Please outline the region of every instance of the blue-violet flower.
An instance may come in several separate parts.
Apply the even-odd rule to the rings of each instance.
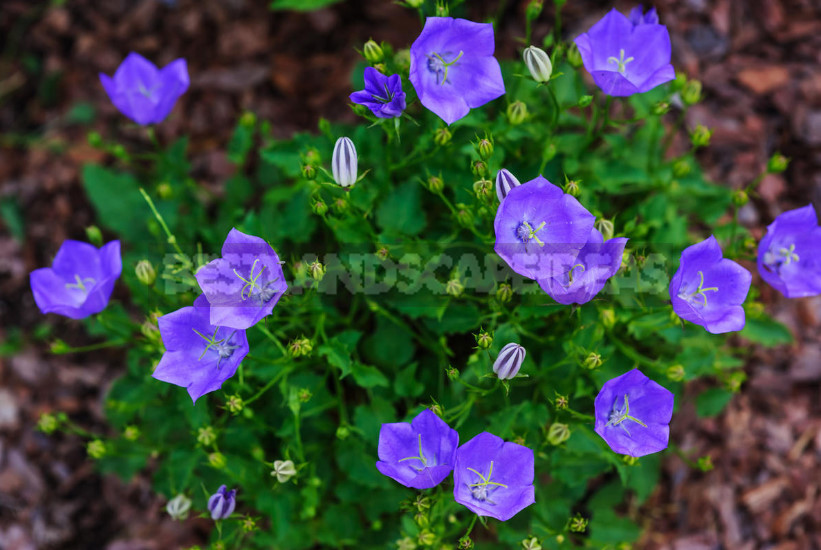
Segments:
[[[702,326],[709,332],[715,334],[741,330],[745,324],[745,313],[742,305],[750,287],[752,277],[749,271],[733,261],[724,258],[720,246],[713,235],[707,239],[687,248],[682,253],[679,268],[672,278],[669,287],[669,292],[675,313],[683,319]]]
[[[122,271],[122,265],[119,241],[111,241],[99,249],[90,244],[72,240],[65,240],[56,254],[51,268],[42,268],[31,271],[30,282],[35,301],[42,313],[55,313],[74,319],[80,319],[102,311],[107,305],[115,283]]]
[[[571,265],[589,238],[595,219],[576,199],[540,176],[533,180],[512,188],[498,208],[494,224],[496,239],[495,250],[516,273],[531,279],[537,279],[559,276],[566,265]]]
[[[161,70],[139,54],[131,52],[117,69],[113,77],[100,73],[100,80],[112,102],[123,114],[138,124],[144,125],[162,122],[168,115],[179,97],[188,89],[189,83],[186,61],[181,58],[170,63]]]
[[[449,427],[445,422],[429,409],[425,409],[414,418],[411,423],[403,422],[382,424],[379,436],[377,469],[384,475],[407,487],[418,489],[427,489],[437,485],[446,478],[454,467],[456,450],[459,442],[458,433]]]
[[[595,430],[607,443],[614,452],[637,457],[657,452],[667,448],[669,439],[669,423],[672,417],[675,396],[668,390],[650,379],[636,368],[624,374],[609,380],[603,385],[594,402],[595,414]]]
[[[500,203],[505,198],[512,188],[521,185],[520,181],[507,169],[501,168],[497,174],[495,184],[496,182],[496,191]]]
[[[366,67],[364,73],[365,89],[351,94],[349,99],[354,103],[366,106],[377,118],[393,118],[401,116],[406,106],[406,94],[402,91],[401,78],[397,73],[389,77],[371,67]]]
[[[671,62],[671,45],[669,33],[665,26],[657,23],[657,18],[653,9],[641,18],[636,15],[635,10],[631,14],[632,21],[618,11],[613,9],[585,33],[576,38],[575,43],[578,47],[585,67],[591,74],[595,82],[605,94],[613,96],[627,96],[648,91],[675,78],[675,73]]]
[[[659,18],[655,8],[650,8],[645,14],[642,5],[638,5],[632,9],[629,15],[629,19],[634,26],[645,24],[659,24]]]
[[[229,233],[222,247],[222,257],[214,260],[201,268],[195,276],[210,305],[210,321],[212,325],[237,329],[247,329],[271,313],[274,307],[287,288],[279,257],[269,244],[261,238],[245,234],[233,228]]]
[[[454,496],[455,500],[480,516],[490,516],[504,522],[511,518],[524,508],[535,502],[534,482],[534,454],[531,449],[511,442],[507,442],[496,436],[487,432],[482,432],[460,447],[456,454],[456,465],[454,471]]]
[[[768,226],[766,234],[759,244],[757,264],[759,273],[764,280],[788,298],[811,296],[821,294],[821,230],[815,210],[811,204],[804,207],[782,213]]]
[[[422,32],[412,45],[410,51],[411,60],[409,78],[422,104],[449,124],[466,116],[471,108],[476,108],[504,94],[505,88],[499,63],[493,55],[495,48],[493,26],[489,23],[485,24],[447,17],[428,17]]]
[[[222,485],[215,494],[210,497],[207,506],[212,519],[215,521],[227,519],[234,511],[236,504],[236,488],[228,491],[225,485]]]

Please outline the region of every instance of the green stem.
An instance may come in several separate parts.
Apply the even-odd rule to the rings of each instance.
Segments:
[[[55,355],[60,355],[72,353],[78,353],[113,347],[123,346],[127,342],[121,341],[107,341],[105,342],[78,347],[61,347],[57,350],[52,350],[51,353]]]
[[[292,368],[286,367],[280,371],[272,378],[268,382],[268,383],[249,399],[245,400],[245,405],[248,405],[260,398],[266,391],[272,387],[284,377],[288,375],[292,370]]]
[[[478,518],[478,515],[474,514],[472,519],[464,536],[466,537],[470,535]]]
[[[171,232],[162,216],[157,209],[152,200],[142,187],[139,190],[146,202],[147,202],[155,217],[161,226],[167,237],[167,242],[172,245],[178,254],[185,256],[178,244],[175,236]]]

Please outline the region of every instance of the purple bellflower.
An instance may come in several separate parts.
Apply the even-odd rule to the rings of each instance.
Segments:
[[[685,249],[682,253],[679,268],[670,281],[669,292],[675,313],[683,319],[702,326],[709,332],[715,334],[742,330],[745,324],[745,313],[742,306],[750,287],[752,277],[749,271],[732,260],[723,258],[723,253],[715,237],[711,237]]]
[[[595,399],[595,430],[607,443],[614,452],[635,457],[639,457],[666,449],[669,441],[669,423],[672,417],[675,396],[668,390],[650,379],[636,368],[626,373],[606,382]]]
[[[534,485],[534,455],[532,450],[524,446],[509,442],[487,432],[482,432],[460,447],[456,454],[456,465],[454,471],[454,496],[455,500],[480,516],[490,516],[502,521],[510,519],[520,511],[535,502]]]
[[[505,93],[500,65],[493,55],[495,47],[492,23],[484,24],[447,17],[428,17],[422,32],[412,45],[410,51],[411,60],[409,78],[422,104],[449,124],[466,116],[471,108],[477,108]]]
[[[671,44],[668,29],[657,22],[658,18],[653,9],[642,17],[640,8],[631,12],[631,19],[613,9],[585,33],[576,38],[575,42],[581,55],[584,66],[591,74],[595,82],[604,93],[611,96],[627,96],[648,91],[675,78],[675,73],[671,62]]]
[[[815,210],[811,204],[807,206],[782,213],[767,227],[767,233],[759,244],[758,255],[758,271],[764,280],[788,298],[811,296],[821,294],[821,232]]]
[[[72,240],[65,240],[56,254],[51,268],[42,268],[31,271],[30,282],[35,301],[42,313],[54,313],[74,319],[80,319],[102,311],[107,305],[115,283],[122,271],[122,264],[120,252],[120,242],[116,240],[108,243],[99,249],[90,244]]]
[[[160,317],[158,323],[162,339],[166,350],[152,376],[156,379],[186,388],[194,403],[202,395],[219,389],[226,380],[233,376],[242,360],[250,352],[245,331],[231,328],[214,326],[209,320],[209,304],[203,295],[195,300],[193,307],[186,307]]]
[[[515,378],[519,371],[526,355],[526,349],[517,343],[509,343],[502,348],[493,364],[492,369],[499,379],[503,380],[507,380]]]
[[[364,72],[365,89],[351,94],[349,99],[354,103],[366,106],[377,118],[393,118],[401,116],[406,106],[405,92],[402,91],[401,79],[399,75],[395,74],[389,77],[371,67],[367,67]]]
[[[659,24],[659,18],[655,8],[650,8],[645,14],[642,5],[638,5],[632,9],[629,15],[629,19],[634,26],[645,24]]]
[[[540,176],[535,179],[510,189],[498,208],[494,224],[496,238],[495,251],[516,273],[531,279],[537,279],[559,276],[564,266],[571,265],[589,238],[595,219],[576,199]]]
[[[403,422],[382,424],[379,436],[377,469],[384,475],[393,479],[406,487],[417,489],[426,489],[436,486],[446,478],[453,469],[459,440],[458,433],[450,427],[432,411],[425,409],[414,418],[411,423]]]
[[[622,256],[628,238],[612,238],[605,242],[602,235],[597,229],[593,228],[590,233],[589,239],[573,261],[567,265],[558,276],[538,280],[542,289],[556,301],[562,304],[583,304],[588,302],[600,292],[609,278],[613,276],[621,266]]]
[[[229,233],[223,245],[221,258],[213,260],[198,271],[195,276],[210,305],[210,321],[212,325],[237,329],[247,329],[272,312],[274,307],[287,288],[279,257],[269,244],[261,238],[245,234],[233,228]]]
[[[189,82],[186,61],[181,58],[170,63],[162,69],[158,69],[155,65],[137,53],[131,52],[117,69],[113,77],[100,73],[100,80],[112,102],[123,114],[138,124],[145,125],[162,122],[168,115],[179,97],[188,90]]]
[[[226,486],[222,485],[215,494],[210,497],[208,503],[208,509],[212,519],[215,521],[227,519],[234,511],[236,504],[236,488],[228,491]]]

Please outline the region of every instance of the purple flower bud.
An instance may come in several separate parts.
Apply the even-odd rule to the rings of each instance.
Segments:
[[[659,24],[659,18],[655,8],[651,8],[645,13],[643,13],[643,6],[640,4],[632,9],[629,16],[631,23],[635,26],[646,24]]]
[[[352,93],[349,97],[352,102],[368,107],[377,118],[393,118],[401,116],[406,106],[406,95],[402,90],[401,79],[398,73],[388,77],[371,67],[367,67],[364,72],[365,90]],[[366,43],[366,54],[368,52]]]
[[[672,415],[674,403],[674,396],[670,391],[651,380],[636,368],[606,382],[595,399],[595,431],[604,439],[614,452],[639,457],[666,449],[669,441],[669,425]]]
[[[478,515],[493,517],[501,521],[506,521],[516,515],[521,510],[535,502],[534,482],[534,455],[532,449],[507,441],[487,432],[482,432],[460,447],[456,453],[456,464],[454,470],[454,499]]]
[[[120,65],[112,78],[104,74],[99,75],[102,84],[114,105],[126,116],[138,124],[144,125],[161,122],[168,116],[176,101],[188,89],[189,83],[186,61],[179,58],[160,70],[152,63],[137,53],[131,52]]]
[[[810,205],[782,213],[767,227],[767,233],[761,241],[758,250],[758,271],[764,280],[788,298],[811,296],[821,294],[821,230],[814,207]]]
[[[643,93],[675,78],[675,72],[671,63],[671,45],[669,33],[665,26],[658,24],[654,9],[649,11],[641,20],[635,11],[631,14],[633,21],[614,9],[613,9],[585,33],[576,38],[575,42],[581,55],[584,66],[591,74],[595,82],[605,94],[613,96],[629,96],[636,93]]]
[[[35,301],[42,313],[55,313],[74,319],[80,319],[101,311],[106,307],[116,281],[120,276],[122,269],[119,241],[113,241],[98,249],[90,244],[72,240],[65,240],[56,254],[51,268],[39,268],[30,273],[30,282]]]
[[[336,141],[332,157],[332,171],[335,182],[342,187],[347,187],[356,183],[357,177],[357,153],[353,143],[348,137],[341,137]]]
[[[436,486],[447,477],[453,468],[459,440],[458,433],[449,427],[445,422],[429,409],[425,409],[415,417],[411,423],[404,422],[383,424],[380,430],[378,448],[379,460],[376,464],[377,469],[384,475],[391,478],[407,487],[418,489],[426,489]]]
[[[507,196],[511,189],[520,185],[522,185],[517,178],[510,172],[506,169],[502,168],[497,174],[496,181],[496,190],[497,196],[500,202]]]
[[[679,269],[671,279],[669,291],[674,311],[680,318],[702,326],[709,332],[715,334],[741,330],[745,325],[745,312],[742,306],[750,287],[752,277],[749,271],[733,261],[723,258],[723,253],[715,237],[712,236],[700,243],[690,246],[682,252]]]
[[[495,47],[492,23],[485,24],[447,17],[428,17],[422,32],[412,45],[410,50],[411,60],[409,78],[422,104],[449,124],[466,116],[471,108],[477,108],[505,93],[501,70],[498,62],[493,55]]]
[[[513,379],[519,371],[526,356],[526,349],[517,343],[509,343],[502,348],[497,357],[493,365],[493,370],[499,379],[506,380]]]
[[[227,519],[234,511],[236,504],[235,495],[236,497],[236,488],[228,492],[225,485],[222,485],[215,494],[210,497],[208,503],[208,509],[212,519],[215,521]]]

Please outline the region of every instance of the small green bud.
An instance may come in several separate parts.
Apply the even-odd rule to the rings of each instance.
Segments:
[[[427,514],[421,512],[417,512],[414,516],[414,520],[416,524],[420,527],[426,527],[430,524],[430,520]]]
[[[600,318],[603,326],[608,329],[612,329],[616,323],[616,318],[615,311],[611,308],[607,308],[600,311]]]
[[[446,293],[454,297],[458,297],[462,295],[464,291],[464,286],[462,282],[457,278],[452,278],[447,282],[445,290],[446,290]]]
[[[292,358],[296,358],[310,355],[312,351],[312,342],[308,338],[302,337],[291,341],[288,346],[288,351]]]
[[[489,181],[485,179],[481,179],[474,183],[473,188],[474,193],[478,199],[482,200],[486,200],[490,199],[493,195],[493,184]]]
[[[106,446],[104,442],[98,439],[93,439],[87,443],[86,449],[88,456],[94,459],[99,459],[103,458],[106,454]]]
[[[744,206],[749,202],[749,198],[747,193],[743,190],[736,190],[733,194],[732,199],[733,203],[737,206]]]
[[[200,445],[207,447],[212,445],[216,440],[216,434],[212,426],[206,426],[198,429],[197,440]]]
[[[578,102],[578,106],[582,108],[585,108],[591,104],[593,100],[593,96],[591,95],[584,95],[580,97]]]
[[[314,166],[321,164],[321,156],[318,150],[314,148],[309,148],[301,155],[304,163]]]
[[[524,539],[521,543],[523,550],[542,550],[542,547],[538,538],[534,537],[529,538],[531,539]]]
[[[381,259],[380,260],[384,261],[389,257],[390,253],[388,248],[384,246],[378,249],[375,254],[377,258]]]
[[[113,155],[119,159],[123,160],[128,159],[129,156],[127,151],[123,145],[119,144],[115,144],[110,151]]]
[[[341,214],[347,211],[349,206],[348,201],[344,198],[340,197],[335,200],[333,204],[333,207],[335,211]]]
[[[672,167],[673,173],[675,177],[680,178],[685,176],[689,174],[691,170],[691,164],[685,159],[681,158],[676,161],[675,162]]]
[[[136,441],[140,437],[141,433],[137,426],[130,425],[125,428],[123,432],[123,436],[126,440],[131,441]]]
[[[562,544],[565,540],[565,539],[564,535],[560,534],[558,534],[555,538],[555,539],[558,544]]]
[[[569,523],[569,528],[571,532],[580,533],[585,532],[588,524],[588,519],[582,517],[582,516],[578,514],[572,518]]]
[[[702,93],[702,85],[700,81],[694,79],[686,82],[681,91],[681,95],[682,99],[686,105],[692,105],[697,103],[700,101]]]
[[[757,250],[758,244],[756,240],[752,237],[749,236],[744,238],[742,245],[747,252],[754,254]]]
[[[436,130],[434,134],[434,141],[436,145],[443,146],[447,145],[451,142],[452,134],[447,127],[443,127]]]
[[[97,131],[92,131],[87,134],[87,141],[92,147],[99,148],[103,145],[103,141],[101,136]]]
[[[554,405],[557,410],[564,410],[568,408],[569,402],[568,397],[554,392],[555,396]]]
[[[702,472],[706,472],[711,471],[714,467],[711,456],[709,455],[698,458],[697,463],[698,467]]]
[[[382,48],[378,43],[371,39],[370,39],[363,45],[363,55],[366,60],[370,63],[374,64],[380,62],[383,58],[384,54]]]
[[[678,72],[675,78],[671,84],[672,89],[678,91],[682,90],[687,82],[687,78],[685,72]]]
[[[244,403],[242,399],[239,395],[234,394],[229,396],[226,402],[225,407],[230,413],[234,415],[238,414],[242,411],[244,407]]]
[[[409,49],[405,48],[397,51],[394,56],[394,63],[401,69],[406,72],[410,69],[410,53]]]
[[[171,186],[168,182],[165,181],[160,183],[157,187],[156,191],[159,198],[165,200],[170,199],[173,195],[173,190]]]
[[[730,391],[735,393],[740,391],[742,384],[746,382],[747,378],[746,374],[742,371],[734,371],[728,375],[724,382],[726,388]]]
[[[343,424],[338,427],[335,434],[337,439],[341,440],[345,440],[350,436],[351,432],[350,427]]]
[[[307,180],[311,181],[315,180],[317,174],[317,170],[313,165],[309,164],[303,164],[301,167],[301,173],[303,177]]]
[[[594,352],[590,352],[584,360],[582,364],[583,367],[592,370],[601,366],[602,362],[601,355]]]
[[[446,374],[448,378],[452,381],[453,381],[459,378],[459,370],[454,367],[450,366],[446,368]]]
[[[574,180],[567,180],[566,178],[566,182],[564,186],[564,192],[574,197],[578,197],[581,193],[580,189],[579,182]]]
[[[557,446],[568,440],[571,434],[568,424],[558,423],[553,423],[548,430],[547,438],[549,443],[555,446]]]
[[[417,497],[413,504],[413,506],[417,508],[417,510],[421,511],[429,509],[431,507],[431,503],[430,498],[421,495],[417,495]]]
[[[50,435],[59,428],[59,424],[58,420],[56,416],[50,413],[43,413],[38,420],[36,429],[48,435]]]
[[[478,177],[484,178],[488,173],[488,168],[486,163],[481,160],[476,160],[471,165],[471,170],[474,175]]]
[[[254,518],[250,516],[244,516],[240,523],[242,530],[247,533],[252,532],[257,530],[256,522]]]
[[[299,388],[297,394],[297,399],[302,403],[307,403],[313,397],[312,393],[309,389],[305,388]]]
[[[444,184],[442,178],[439,176],[430,176],[427,181],[426,185],[429,190],[434,193],[439,193],[443,190]]]
[[[510,284],[506,283],[500,283],[496,290],[496,297],[499,302],[504,303],[508,303],[512,298],[513,294],[513,290]]]
[[[628,455],[622,455],[622,462],[627,465],[629,466],[633,466],[637,465],[639,461],[638,457],[636,457]]]
[[[473,225],[473,214],[469,206],[462,203],[456,204],[457,214],[457,220],[461,225],[465,227],[469,227]]]
[[[317,200],[312,203],[312,211],[316,214],[320,216],[324,216],[328,211],[328,207],[325,202],[321,200]]]
[[[101,247],[103,243],[102,235],[100,229],[95,225],[90,225],[85,228],[86,235],[89,241],[94,245],[98,247]]]
[[[419,543],[423,546],[431,546],[435,543],[436,539],[436,535],[429,530],[425,529],[419,533],[418,538]]]
[[[256,120],[257,120],[256,116],[253,112],[247,111],[243,113],[240,119],[240,125],[248,128],[252,127],[256,124]]]
[[[513,125],[518,125],[524,122],[528,118],[528,113],[526,104],[520,101],[515,101],[507,107],[506,114],[509,122]]]
[[[138,280],[143,284],[150,287],[156,280],[156,272],[152,264],[146,260],[140,260],[135,267],[135,273]]]
[[[435,16],[440,17],[449,17],[449,9],[448,5],[444,3],[439,3],[438,0],[435,9]]]
[[[227,459],[222,453],[218,452],[213,452],[208,455],[208,461],[211,466],[217,469],[222,469],[226,467],[227,463]]]
[[[465,535],[458,540],[458,546],[459,550],[472,550],[474,547],[474,543],[469,536]]]
[[[383,524],[382,521],[377,519],[372,522],[370,528],[374,531],[379,531],[383,528]]]
[[[374,69],[383,74],[387,72],[387,71],[386,67],[384,63],[377,63],[373,65]],[[367,108],[363,106],[357,106],[361,108],[363,113],[367,112]]]
[[[555,143],[551,143],[547,144],[543,156],[543,162],[548,162],[555,157],[557,153],[557,149]]]
[[[533,21],[537,19],[541,12],[543,7],[543,0],[530,0],[526,8],[526,17],[529,21]]]
[[[682,364],[676,364],[668,367],[666,371],[666,374],[669,379],[673,381],[682,381],[685,376],[685,370]]]
[[[402,539],[396,541],[397,550],[416,550],[417,546],[415,541],[407,536]]]
[[[767,172],[772,173],[780,173],[785,171],[789,165],[790,159],[779,153],[774,153],[768,161],[767,168]]]
[[[658,101],[653,106],[652,111],[654,115],[659,116],[663,115],[669,112],[670,106],[669,102],[665,101]]]
[[[567,59],[571,66],[577,69],[581,67],[583,64],[582,58],[577,45],[573,41],[568,49],[567,54]]]
[[[311,278],[317,281],[321,281],[324,277],[326,273],[326,268],[321,262],[315,261],[310,264],[308,268],[308,272]]]
[[[489,139],[483,138],[476,144],[476,149],[481,158],[484,160],[488,159],[493,153],[494,149],[493,144]]]
[[[483,350],[487,350],[491,347],[493,340],[493,335],[483,330],[480,330],[480,332],[474,335],[475,340],[478,348]]]
[[[691,135],[691,141],[692,145],[696,148],[701,147],[705,147],[709,145],[712,131],[699,123]]]

